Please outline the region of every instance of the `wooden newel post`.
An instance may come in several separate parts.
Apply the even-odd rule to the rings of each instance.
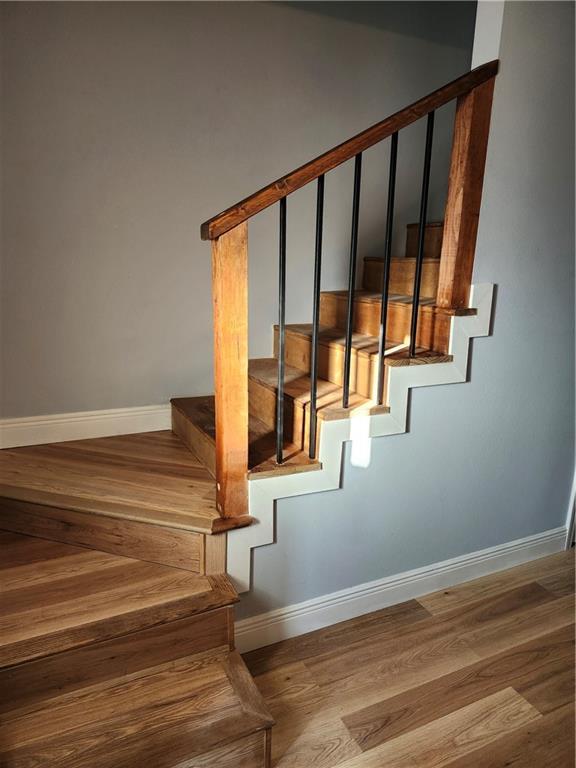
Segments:
[[[223,517],[233,517],[248,514],[247,472],[248,468],[248,284],[247,223],[242,223],[212,241],[212,276],[213,286],[216,453],[217,507]]]
[[[494,85],[494,77],[458,98],[456,111],[451,159],[448,195],[446,204],[444,232],[441,256],[437,299],[437,306],[447,309],[456,310],[468,307],[480,208]]]

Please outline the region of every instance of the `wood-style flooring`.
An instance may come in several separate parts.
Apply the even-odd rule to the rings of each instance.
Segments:
[[[473,581],[246,654],[245,659],[276,722],[272,738],[273,766],[280,768],[482,768],[574,768],[574,549]]]
[[[170,431],[148,433],[66,442],[4,450],[0,451],[0,497],[84,512],[93,512],[113,517],[207,533],[222,529],[222,520],[215,507],[215,481],[199,459]]]

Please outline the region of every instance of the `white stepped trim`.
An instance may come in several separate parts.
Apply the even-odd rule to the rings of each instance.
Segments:
[[[0,448],[7,448],[126,434],[131,434],[152,431],[166,430],[171,428],[171,413],[169,404],[60,414],[21,418],[0,419]]]
[[[249,591],[251,575],[251,553],[253,548],[274,543],[274,503],[277,499],[323,491],[339,489],[341,482],[343,442],[352,441],[352,449],[361,448],[367,439],[406,432],[409,389],[416,387],[465,382],[467,377],[469,346],[470,338],[489,335],[493,293],[493,284],[481,284],[472,286],[469,305],[477,310],[476,315],[452,317],[449,350],[452,362],[415,366],[389,368],[388,400],[391,412],[370,416],[359,416],[349,419],[322,422],[319,441],[319,458],[322,464],[322,470],[286,475],[281,475],[251,480],[249,484],[249,512],[257,521],[252,525],[238,530],[228,537],[227,570],[239,592]]]
[[[241,653],[309,632],[445,588],[468,581],[542,557],[563,551],[566,532],[566,528],[557,528],[518,540],[363,584],[263,614],[238,621],[235,630],[236,645]]]

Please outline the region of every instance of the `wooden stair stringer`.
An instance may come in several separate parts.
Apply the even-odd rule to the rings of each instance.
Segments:
[[[274,477],[256,478],[249,484],[249,515],[258,521],[257,525],[237,530],[228,538],[227,571],[238,591],[243,592],[250,588],[252,549],[274,543],[274,512],[276,499],[338,489],[342,485],[342,458],[343,444],[348,441],[360,446],[363,440],[406,432],[409,390],[417,387],[466,382],[467,376],[470,338],[489,336],[493,294],[493,284],[478,284],[471,287],[469,306],[476,310],[474,314],[451,316],[448,351],[451,361],[429,365],[394,366],[390,368],[388,380],[388,394],[389,412],[363,415],[355,418],[325,421],[320,432],[318,457],[322,467],[318,471]]]

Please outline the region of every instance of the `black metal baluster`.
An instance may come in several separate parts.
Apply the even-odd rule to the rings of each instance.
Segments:
[[[428,113],[427,124],[425,154],[422,186],[420,210],[418,248],[415,271],[411,324],[409,356],[414,357],[416,352],[417,330],[421,280],[427,210],[430,171],[434,121],[434,111]]]
[[[283,460],[284,400],[285,349],[285,303],[286,281],[286,197],[280,199],[279,244],[279,299],[278,322],[278,370],[276,412],[276,464],[282,464]]]
[[[384,361],[386,336],[388,302],[393,225],[397,155],[398,135],[396,131],[392,136],[391,143],[386,224],[381,305],[378,359],[377,402],[380,406],[383,402],[383,389],[385,365]]]
[[[342,404],[344,408],[348,407],[349,402],[352,341],[354,309],[354,293],[355,287],[359,210],[362,158],[362,154],[358,153],[355,158],[353,204],[350,254],[346,332],[346,340],[343,379],[343,393]]]
[[[323,220],[324,188],[324,175],[318,176],[317,196],[315,255],[312,338],[311,353],[311,385],[309,439],[309,457],[314,460],[316,453],[317,423],[317,393],[318,359],[319,316],[320,304],[321,272],[322,250]]]

